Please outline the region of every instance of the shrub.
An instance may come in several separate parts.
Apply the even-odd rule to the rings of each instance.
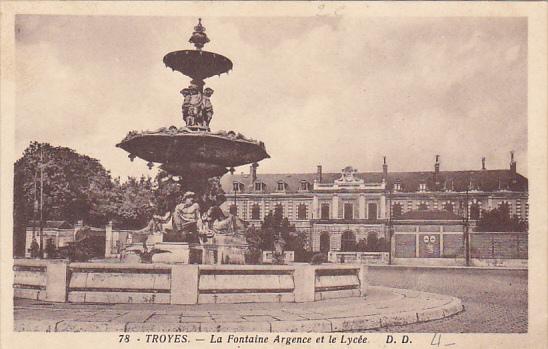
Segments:
[[[283,252],[274,251],[272,255],[272,264],[278,265],[282,265],[285,264],[285,256]]]
[[[327,255],[324,253],[317,253],[313,255],[311,259],[310,264],[314,265],[318,265],[327,262]]]

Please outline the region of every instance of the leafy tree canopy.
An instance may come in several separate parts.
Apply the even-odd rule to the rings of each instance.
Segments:
[[[528,224],[526,220],[521,219],[515,215],[511,217],[509,206],[505,203],[500,206],[491,210],[484,210],[480,219],[477,224],[476,231],[483,232],[524,232],[528,231]]]

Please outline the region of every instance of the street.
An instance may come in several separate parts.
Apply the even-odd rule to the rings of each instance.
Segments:
[[[465,311],[451,317],[440,320],[401,326],[393,326],[376,330],[373,332],[420,332],[443,333],[523,333],[527,332],[528,316],[527,270],[452,269],[448,268],[411,268],[389,267],[369,267],[369,274],[370,284],[423,291],[449,295],[460,298],[464,305]]]

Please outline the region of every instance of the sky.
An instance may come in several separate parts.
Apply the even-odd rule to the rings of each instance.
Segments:
[[[509,151],[514,150],[520,173],[527,175],[527,23],[525,18],[500,18],[294,17],[213,17],[202,19],[211,42],[204,48],[232,59],[235,68],[229,74],[207,79],[205,85],[214,89],[212,130],[233,130],[264,142],[271,158],[261,161],[258,171],[264,173],[316,172],[316,165],[322,164],[324,172],[338,172],[348,164],[361,171],[382,171],[382,157],[386,155],[390,171],[433,171],[435,154],[441,155],[441,170],[473,170],[481,168],[481,157],[487,157],[487,169],[509,168]],[[19,15],[16,19],[16,157],[20,156],[29,143],[34,140],[68,147],[97,159],[116,177],[153,175],[143,160],[129,161],[126,152],[114,146],[131,130],[151,130],[170,125],[182,126],[180,89],[189,85],[190,79],[164,66],[162,59],[168,52],[193,48],[188,41],[197,17],[150,17]],[[248,172],[248,166],[242,166],[237,172]]]

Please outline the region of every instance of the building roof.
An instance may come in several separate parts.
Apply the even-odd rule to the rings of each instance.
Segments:
[[[427,191],[437,191],[442,190],[461,192],[465,191],[468,186],[473,190],[486,191],[506,190],[527,192],[528,188],[528,179],[517,172],[514,177],[509,169],[500,170],[450,171],[440,171],[435,181],[434,171],[416,172],[388,172],[387,187],[391,188],[396,183],[400,183],[400,192],[417,192],[421,183],[426,184]],[[298,193],[301,181],[308,181],[312,187],[317,173],[264,174],[257,173],[257,181],[263,182],[266,186],[263,193],[277,193],[277,183],[282,180],[287,184],[285,193]],[[235,180],[244,184],[244,193],[253,193],[252,178],[249,173],[245,174],[224,175],[221,180],[222,186],[225,192],[233,192],[232,184]],[[383,172],[362,172],[354,174],[358,178],[362,179],[367,183],[381,183]],[[331,183],[341,177],[341,173],[322,173],[322,183]]]
[[[462,220],[462,217],[459,216],[452,212],[447,211],[443,210],[416,210],[410,211],[404,213],[398,218],[394,219],[395,221],[404,220],[416,220],[424,221],[447,220]]]
[[[71,229],[75,227],[70,223],[66,221],[62,220],[45,220],[43,224],[43,228],[46,229]],[[40,221],[34,221],[34,226],[37,230],[38,229],[40,225]],[[32,228],[33,224],[32,220],[27,223],[27,228]]]

